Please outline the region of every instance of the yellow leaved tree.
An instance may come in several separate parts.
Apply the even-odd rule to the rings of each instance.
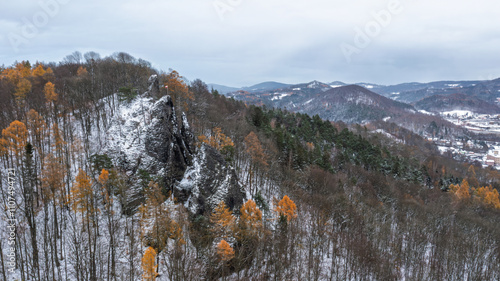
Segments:
[[[209,138],[203,135],[198,137],[199,142],[201,143],[205,143],[215,148],[220,151],[229,146],[233,147],[234,143],[231,138],[230,138],[223,133],[222,134],[222,129],[218,127],[215,127],[212,131],[212,132]]]
[[[250,239],[258,237],[262,231],[263,226],[262,221],[262,213],[253,200],[249,199],[248,201],[244,203],[240,209],[241,215],[238,224],[238,238],[241,240],[246,241]]]
[[[297,217],[297,208],[295,203],[286,195],[276,204],[275,211],[281,219],[284,218],[289,222],[293,219]]]
[[[95,222],[93,219],[96,211],[94,203],[94,197],[91,178],[87,174],[86,172],[81,169],[80,168],[78,173],[71,189],[71,200],[73,204],[72,207],[75,212],[80,212],[82,216],[82,220],[87,223],[90,221]]]
[[[175,105],[180,105],[184,111],[188,111],[189,107],[189,103],[194,100],[194,95],[189,89],[188,85],[184,82],[183,77],[181,77],[177,71],[173,70],[168,74],[163,77],[164,83],[164,88],[171,97]]]
[[[492,188],[491,184],[490,186],[481,187],[475,190],[475,196],[483,203],[488,206],[498,209],[500,209],[500,198],[498,190]]]
[[[51,103],[57,101],[58,95],[55,91],[55,86],[53,83],[49,82],[47,82],[44,87],[44,94],[46,99],[48,103]]]
[[[210,222],[215,225],[212,229],[212,231],[216,237],[226,238],[230,237],[233,231],[235,224],[235,218],[229,209],[223,201],[221,201],[214,210],[210,217]]]
[[[222,240],[218,243],[217,248],[217,254],[220,260],[224,262],[231,260],[234,256],[235,253],[233,248],[224,240]]]
[[[156,252],[153,247],[148,247],[145,252],[142,258],[142,264],[143,274],[142,276],[144,281],[154,281],[158,275],[156,271],[157,267],[155,260],[156,260]]]
[[[449,188],[451,192],[453,192],[457,197],[457,198],[461,200],[471,198],[470,193],[469,191],[470,187],[468,182],[465,178],[460,185],[457,185],[451,184]]]
[[[26,125],[22,122],[15,120],[7,128],[2,130],[2,135],[3,139],[2,143],[6,150],[5,152],[10,156],[11,162],[13,164],[21,165],[20,164],[22,160],[22,155],[27,142],[28,134]],[[14,158],[17,160],[15,162]]]

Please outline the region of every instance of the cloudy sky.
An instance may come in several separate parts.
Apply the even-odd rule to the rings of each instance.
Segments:
[[[500,76],[500,2],[492,0],[458,1],[402,0],[162,0],[139,1],[135,0],[42,0],[38,1],[28,0],[11,1],[3,0],[0,16],[0,64],[10,65],[15,61],[60,61],[67,55],[77,50],[81,52],[94,51],[104,56],[121,51],[149,61],[156,67],[163,70],[174,69],[189,79],[200,78],[206,82],[235,86],[247,86],[265,81],[295,83],[316,80],[330,82],[338,80],[350,83],[363,82],[386,84],[415,81],[494,79]]]

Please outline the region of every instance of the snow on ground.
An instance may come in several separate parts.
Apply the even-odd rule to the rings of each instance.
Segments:
[[[308,104],[314,100],[315,99],[311,99],[307,101],[303,104],[305,105]]]
[[[427,110],[418,110],[418,112],[428,115],[434,115],[434,113],[426,111]]]
[[[474,114],[472,111],[466,110],[453,110],[451,111],[447,111],[439,113],[444,116],[448,115],[453,116],[462,117],[475,115]]]
[[[384,130],[382,129],[378,129],[374,131],[377,133],[379,133],[387,137],[388,138],[393,140],[399,143],[402,143],[403,141],[397,138],[391,134],[390,134]]]
[[[446,146],[437,146],[437,147],[439,150],[441,154],[443,154],[449,150],[450,148]]]
[[[288,93],[280,93],[276,92],[278,93],[274,93],[274,95],[271,99],[271,101],[278,100],[280,100],[284,98],[285,97],[290,96],[290,94]]]
[[[106,134],[105,146],[101,149],[114,157],[111,158],[120,159],[135,166],[136,162],[149,163],[154,161],[145,151],[144,146],[147,128],[151,120],[149,109],[153,106],[153,99],[149,97],[138,97],[129,103],[121,103],[114,117]]]

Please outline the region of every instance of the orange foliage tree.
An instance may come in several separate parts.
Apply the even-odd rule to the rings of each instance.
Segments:
[[[203,135],[198,137],[199,142],[201,143],[205,143],[215,148],[220,151],[228,147],[233,147],[234,143],[231,138],[227,137],[222,131],[220,127],[215,127],[212,131],[211,137],[207,138],[207,137]]]
[[[42,171],[42,186],[45,198],[53,200],[55,206],[57,201],[60,204],[67,204],[67,195],[65,191],[65,184],[64,180],[65,172],[65,168],[60,158],[56,157],[52,154],[48,154],[44,160],[44,168]]]
[[[214,210],[210,217],[210,221],[214,226],[212,231],[217,237],[226,238],[230,237],[235,225],[235,218],[229,209],[223,201],[221,201]]]
[[[500,209],[500,199],[498,190],[492,188],[491,184],[490,186],[485,187],[481,187],[477,189],[476,189],[474,194],[480,201],[484,203],[484,204],[497,209]]]
[[[38,64],[36,68],[32,70],[34,71],[32,73],[33,76],[42,77],[45,75],[46,71],[44,69],[42,64]]]
[[[184,111],[187,111],[189,108],[189,102],[194,101],[194,95],[189,89],[188,85],[184,82],[182,78],[177,71],[173,70],[168,74],[164,78],[164,84],[167,91],[176,105],[181,105]]]
[[[262,222],[262,214],[261,210],[257,207],[255,202],[250,199],[244,203],[240,209],[241,214],[240,219],[238,223],[239,229],[239,233],[238,238],[242,240],[246,240],[246,239],[258,237],[263,227]]]
[[[89,219],[89,215],[90,215],[95,211],[93,202],[94,198],[93,193],[91,180],[87,173],[80,168],[74,183],[71,189],[71,197],[73,204],[73,210],[81,212],[84,219]]]
[[[17,102],[19,102],[23,101],[26,97],[27,93],[29,93],[30,92],[32,88],[32,84],[31,83],[28,79],[23,78],[22,77],[18,83],[17,83],[15,92],[14,94]]]
[[[246,151],[251,157],[253,162],[258,164],[262,166],[268,166],[267,160],[267,157],[257,135],[252,131],[246,136],[244,140],[246,147]]]
[[[7,128],[2,130],[3,144],[6,148],[6,152],[10,154],[12,163],[14,163],[13,157],[15,156],[17,160],[17,164],[20,164],[22,157],[23,152],[27,142],[28,133],[25,123],[15,120]]]
[[[286,195],[276,204],[275,211],[281,218],[285,218],[288,222],[297,217],[297,208],[295,203]]]
[[[47,124],[43,118],[38,112],[31,108],[27,115],[27,127],[29,130],[31,138],[31,142],[35,144],[34,146],[35,148],[41,156],[42,160],[44,157],[44,147],[43,142],[46,136],[47,130]]]
[[[457,197],[457,198],[461,200],[470,198],[470,194],[469,189],[470,189],[468,181],[465,178],[460,185],[457,185],[451,184],[449,188],[450,188],[450,191],[454,193]]]
[[[101,173],[98,178],[98,182],[101,184],[102,190],[102,194],[104,198],[104,202],[106,205],[106,209],[111,216],[113,214],[112,207],[113,203],[113,199],[108,189],[109,173],[109,171],[105,169],[102,169]]]
[[[50,103],[53,102],[57,101],[58,95],[55,91],[55,86],[53,83],[49,82],[47,82],[44,87],[44,92],[46,100]]]
[[[157,252],[152,247],[148,247],[145,252],[142,258],[142,264],[143,274],[142,276],[144,281],[155,281],[158,274],[156,272],[157,266],[155,261]]]
[[[234,256],[235,253],[233,248],[224,240],[222,240],[218,243],[217,248],[217,254],[220,259],[220,260],[225,262],[231,260]]]

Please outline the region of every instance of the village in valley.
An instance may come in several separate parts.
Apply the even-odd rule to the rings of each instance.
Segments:
[[[454,110],[440,113],[441,117],[454,124],[467,130],[477,136],[477,138],[471,137],[465,137],[462,139],[452,139],[445,136],[438,136],[426,135],[427,140],[435,143],[442,154],[447,155],[459,160],[467,161],[473,163],[479,163],[484,167],[491,167],[500,170],[500,114],[478,114],[470,111],[462,110]]]

